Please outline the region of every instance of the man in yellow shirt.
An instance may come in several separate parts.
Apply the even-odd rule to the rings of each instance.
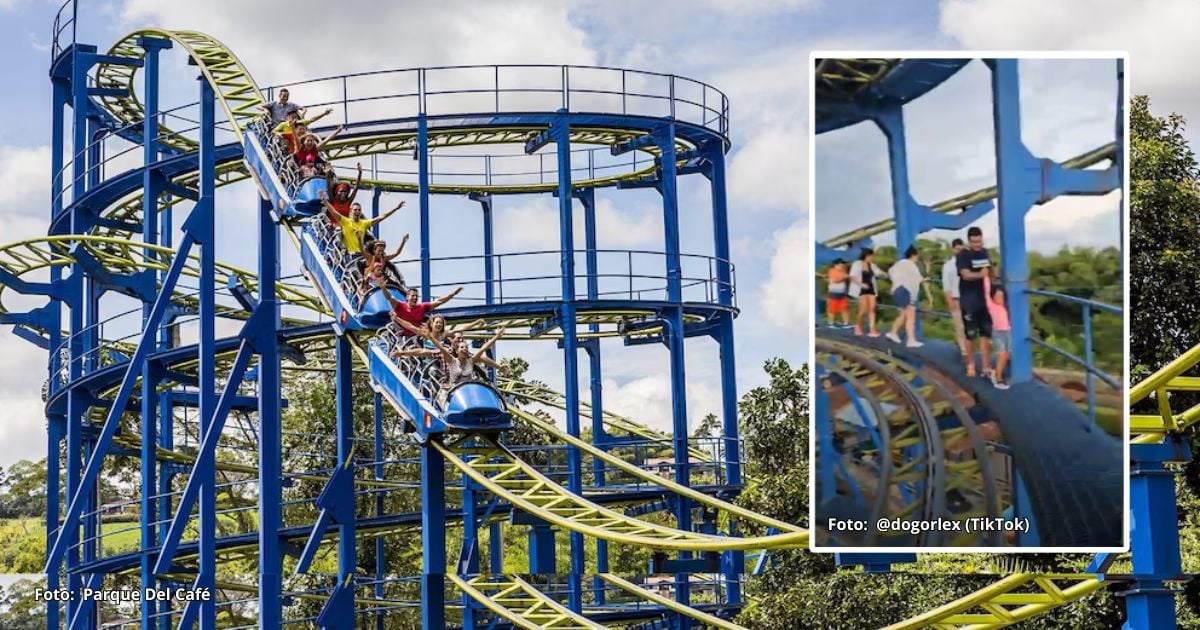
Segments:
[[[385,220],[403,207],[406,203],[402,200],[398,205],[379,216],[369,220],[363,216],[361,204],[357,203],[351,205],[349,217],[342,215],[330,204],[323,190],[319,196],[327,214],[341,229],[347,252],[361,258],[363,250],[363,245],[373,239],[369,233],[370,227]]]
[[[272,131],[273,134],[279,137],[284,141],[289,153],[294,152],[296,145],[296,140],[297,136],[296,127],[302,126],[307,127],[313,123],[328,115],[332,112],[332,108],[328,108],[310,119],[301,119],[299,113],[294,110],[289,111],[285,120],[276,125]]]

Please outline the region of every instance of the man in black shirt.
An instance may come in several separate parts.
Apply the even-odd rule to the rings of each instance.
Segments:
[[[961,250],[956,256],[956,266],[961,279],[959,286],[961,315],[965,334],[965,360],[968,377],[974,377],[976,373],[974,361],[974,341],[979,339],[981,357],[985,376],[989,372],[990,358],[990,340],[992,333],[992,322],[987,306],[984,284],[985,277],[993,271],[989,255],[983,244],[982,230],[978,227],[971,227],[968,231],[968,247]]]

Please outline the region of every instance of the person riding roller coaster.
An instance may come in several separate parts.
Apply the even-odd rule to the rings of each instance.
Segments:
[[[445,295],[430,302],[419,302],[419,291],[415,288],[408,288],[405,302],[399,302],[392,296],[390,291],[383,291],[393,310],[391,317],[403,329],[403,336],[407,337],[420,334],[419,329],[424,322],[426,314],[450,301],[462,291],[464,287],[460,286]],[[411,325],[406,328],[405,323]]]
[[[330,188],[333,192],[331,202],[331,204],[338,213],[344,216],[349,216],[351,204],[353,203],[360,189],[363,176],[363,168],[361,162],[356,165],[357,169],[357,177],[353,187],[344,182],[340,182]]]
[[[392,261],[400,255],[409,239],[407,233],[394,253],[389,255],[386,250],[386,242],[382,240],[372,241],[370,245],[365,248],[364,253],[365,268],[362,285],[359,290],[360,296],[360,309],[370,291],[378,285],[394,287],[402,293],[407,293],[407,287],[402,276]]]
[[[368,246],[374,239],[369,230],[372,226],[385,220],[401,209],[406,203],[402,201],[390,210],[379,216],[371,219],[364,218],[361,206],[356,203],[352,204],[350,216],[343,216],[337,212],[329,202],[324,191],[320,191],[319,197],[327,216],[340,226],[347,254],[354,258],[360,272],[365,272],[365,260],[363,256],[364,243]]]
[[[309,156],[312,156],[317,164],[321,165],[325,163],[325,159],[321,156],[321,152],[327,144],[338,136],[345,129],[345,125],[341,125],[330,134],[323,138],[314,133],[308,133],[300,137],[300,144],[295,149],[293,153],[293,158],[298,165],[304,164]]]
[[[505,373],[507,369],[486,354],[489,350],[507,330],[503,327],[472,354],[468,340],[462,339],[454,341],[449,349],[443,344],[436,344],[436,350],[442,355],[446,371],[442,380],[437,402],[442,409],[446,408],[450,393],[459,385],[468,382],[479,380],[476,368],[480,365],[491,367]]]
[[[260,104],[259,107],[269,116],[271,125],[274,126],[286,120],[289,114],[295,112],[298,117],[303,117],[307,111],[307,107],[303,107],[289,100],[290,94],[286,88],[279,91],[279,101]]]
[[[295,153],[297,146],[295,137],[304,135],[311,124],[332,113],[332,107],[327,109],[310,119],[301,119],[298,111],[294,110],[289,111],[285,120],[274,127],[272,133],[282,139],[289,153]]]

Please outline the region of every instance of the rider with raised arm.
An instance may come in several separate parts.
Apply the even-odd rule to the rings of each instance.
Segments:
[[[364,264],[362,256],[364,242],[369,243],[372,239],[369,232],[370,227],[385,220],[398,211],[406,204],[402,200],[397,206],[377,217],[369,219],[363,217],[361,206],[357,203],[352,204],[350,216],[343,216],[337,212],[329,202],[325,193],[321,190],[319,197],[327,215],[340,226],[347,253],[358,257],[358,263],[361,268]]]
[[[438,401],[441,407],[445,407],[450,393],[454,388],[463,383],[476,380],[475,366],[478,364],[498,369],[503,373],[507,369],[491,358],[487,356],[487,352],[507,330],[502,328],[472,354],[469,343],[464,339],[456,340],[449,349],[441,343],[435,344],[437,349],[441,354],[446,366],[446,371],[438,397]]]
[[[310,119],[302,119],[297,110],[290,110],[287,114],[286,119],[273,128],[272,133],[282,139],[289,152],[294,153],[296,149],[296,135],[303,136],[311,124],[332,113],[332,107],[327,109]]]
[[[363,168],[361,162],[357,164],[357,177],[353,187],[343,181],[332,187],[332,198],[331,202],[336,211],[344,216],[348,216],[350,211],[350,207],[359,191],[362,182],[363,174]]]
[[[427,313],[447,303],[461,292],[464,287],[460,286],[445,295],[430,302],[419,302],[419,290],[414,287],[408,289],[405,302],[400,302],[385,288],[384,293],[392,307],[392,319],[401,326],[404,336],[409,337],[415,334],[410,328],[403,326],[405,322],[416,328],[421,327]]]

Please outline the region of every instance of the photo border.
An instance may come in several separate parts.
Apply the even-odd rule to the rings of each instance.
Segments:
[[[1124,51],[969,50],[818,50],[809,51],[807,70],[807,131],[808,184],[807,206],[809,243],[802,244],[808,248],[809,269],[802,280],[806,288],[804,293],[810,308],[816,304],[816,283],[812,274],[816,269],[816,160],[815,79],[813,72],[815,60],[823,58],[901,58],[977,60],[991,58],[1026,60],[1062,59],[1069,60],[1096,59],[1122,61],[1121,94],[1124,131],[1121,199],[1119,213],[1121,231],[1122,257],[1124,357],[1123,361],[1125,386],[1122,392],[1124,475],[1121,547],[1028,547],[1012,546],[990,547],[833,547],[817,545],[815,488],[816,440],[814,421],[815,405],[809,404],[809,551],[816,553],[977,553],[1000,554],[1031,553],[1127,553],[1130,548],[1130,414],[1128,400],[1130,369],[1130,297],[1129,293],[1130,183],[1130,54]],[[810,365],[808,384],[811,398],[816,390],[815,350],[817,313],[810,309],[808,349]]]

